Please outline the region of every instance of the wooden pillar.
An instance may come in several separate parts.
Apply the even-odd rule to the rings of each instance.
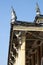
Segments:
[[[25,65],[25,34],[22,33],[21,40],[21,46],[18,51],[18,57],[16,59],[16,63],[15,61],[14,65]],[[24,33],[25,33],[25,32],[24,31]]]
[[[38,46],[37,49],[37,65],[41,65],[41,57],[40,46]]]
[[[30,61],[30,65],[32,65],[31,61],[31,57],[29,63]]]
[[[22,42],[21,49],[21,56],[20,54],[21,58],[21,64],[18,65],[25,65],[25,38],[26,40],[25,32],[22,33],[22,37],[21,44]]]
[[[37,65],[37,52],[36,50],[35,57],[35,65]]]
[[[32,65],[30,63],[31,59],[29,59],[29,61],[28,65]]]
[[[40,47],[41,49],[41,57],[43,57],[43,42]]]
[[[43,65],[43,40],[40,47],[41,49],[41,65]]]
[[[35,65],[35,54],[32,54],[31,59],[32,65]]]

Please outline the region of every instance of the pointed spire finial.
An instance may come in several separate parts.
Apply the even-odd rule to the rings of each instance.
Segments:
[[[36,3],[36,14],[39,15],[40,15],[40,9],[38,3]]]
[[[14,23],[16,21],[17,17],[15,12],[13,8],[14,7],[11,7],[12,11],[11,9],[11,22]]]

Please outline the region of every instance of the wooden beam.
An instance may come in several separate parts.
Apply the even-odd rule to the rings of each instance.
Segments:
[[[43,39],[37,39],[39,38],[35,39],[25,39],[28,40],[34,40],[32,41],[37,40],[43,40]]]
[[[41,65],[41,54],[40,47],[38,47],[37,50],[37,65]]]
[[[17,25],[13,26],[13,30],[17,30],[21,31],[19,30],[24,31],[43,31],[43,27],[40,27],[28,26],[29,27],[23,26],[18,25],[16,26]]]

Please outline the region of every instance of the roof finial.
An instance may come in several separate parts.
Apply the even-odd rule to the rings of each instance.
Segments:
[[[40,15],[40,9],[38,3],[36,3],[36,14],[39,15]]]
[[[14,7],[11,7],[12,11],[11,12],[11,22],[14,23],[16,21],[17,17],[15,12],[13,8]]]

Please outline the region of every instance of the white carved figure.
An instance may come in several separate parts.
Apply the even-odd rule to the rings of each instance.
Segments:
[[[40,15],[40,9],[38,3],[36,3],[36,14],[39,15]]]
[[[11,22],[14,23],[16,21],[17,17],[15,12],[12,6],[11,17]]]

